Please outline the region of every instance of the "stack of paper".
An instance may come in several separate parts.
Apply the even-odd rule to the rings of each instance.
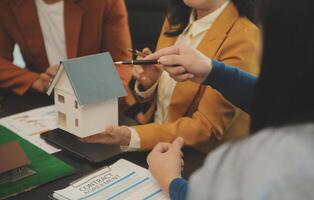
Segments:
[[[108,199],[106,200],[119,199],[131,199],[129,200],[139,199],[164,200],[169,198],[161,189],[149,172],[149,171],[126,160],[121,159],[115,163],[111,166],[105,167],[79,180],[70,184],[70,186],[62,190],[55,191],[52,196],[56,199],[61,200],[74,200],[79,199],[81,200],[86,199],[101,200]]]

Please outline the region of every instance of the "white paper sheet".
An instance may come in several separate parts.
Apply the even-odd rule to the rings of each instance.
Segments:
[[[0,119],[0,124],[11,130],[17,134],[43,150],[50,154],[60,151],[61,150],[52,146],[46,142],[40,137],[40,133],[41,133],[57,128],[57,118],[54,106],[48,106],[40,108],[21,113]]]
[[[85,199],[94,200],[123,200],[132,200],[136,199],[155,200],[167,200],[169,198],[161,189],[155,180],[151,175],[149,171],[126,160],[122,159],[110,166],[101,169],[73,183],[68,187],[62,190],[55,191],[53,194],[53,198],[60,200],[87,200]]]

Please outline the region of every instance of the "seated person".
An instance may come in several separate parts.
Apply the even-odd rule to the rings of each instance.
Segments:
[[[206,153],[227,139],[234,139],[245,135],[248,131],[249,117],[223,98],[219,93],[211,88],[190,81],[179,83],[169,77],[168,73],[161,70],[156,66],[147,66],[143,67],[134,67],[137,80],[135,87],[135,93],[139,101],[150,102],[150,107],[141,121],[145,124],[133,127],[108,127],[105,134],[101,134],[90,137],[85,141],[126,145],[129,150],[138,149],[151,149],[160,141],[169,142],[181,135],[185,140],[187,145],[194,145],[199,150]],[[176,44],[186,44],[201,51],[208,57],[216,59],[235,66],[254,74],[258,73],[257,54],[259,35],[259,30],[250,20],[254,2],[250,0],[240,1],[202,0],[194,0],[178,1],[172,1],[172,3],[158,43],[158,49]],[[146,48],[145,53],[149,52]]]
[[[19,95],[23,95],[30,90],[34,90],[40,92],[45,92],[50,82],[57,70],[60,61],[71,58],[83,56],[109,51],[114,60],[120,60],[129,59],[130,56],[126,50],[131,47],[130,33],[129,32],[126,7],[123,0],[94,0],[96,1],[82,0],[78,1],[72,0],[31,0],[27,1],[9,0],[2,0],[0,4],[0,89],[10,90]],[[22,69],[12,63],[13,59],[13,51],[15,44],[19,45],[24,59],[26,63],[25,69]],[[130,66],[116,67],[126,87],[132,74]]]
[[[300,0],[297,5],[294,0],[260,0],[259,14],[263,31],[263,50],[261,62],[262,67],[260,76],[256,83],[256,78],[234,68],[230,68],[224,64],[216,61],[212,62],[191,48],[183,47],[174,47],[161,50],[146,59],[158,59],[164,65],[179,65],[179,67],[164,67],[178,81],[189,79],[204,84],[209,84],[219,91],[229,100],[250,113],[252,117],[251,130],[252,136],[236,142],[225,144],[209,155],[203,167],[193,174],[189,186],[181,177],[182,159],[180,149],[183,144],[182,138],[176,139],[173,144],[165,143],[158,144],[148,157],[149,168],[164,190],[169,193],[172,199],[186,199],[188,186],[188,199],[246,199],[250,200],[259,199],[314,199],[314,162],[312,158],[314,151],[314,97],[313,93],[314,87],[314,54],[314,25],[310,22],[314,15],[314,2],[310,0]],[[281,14],[277,14],[280,7]]]

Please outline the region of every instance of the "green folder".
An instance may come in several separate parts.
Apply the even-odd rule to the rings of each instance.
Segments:
[[[57,179],[74,173],[74,169],[70,166],[54,156],[47,153],[29,142],[8,129],[0,125],[0,145],[6,143],[13,141],[17,141],[20,145],[31,162],[32,163],[28,166],[36,172],[36,174],[25,178],[15,182],[9,183],[0,184],[0,199],[29,190],[38,186],[52,181]]]

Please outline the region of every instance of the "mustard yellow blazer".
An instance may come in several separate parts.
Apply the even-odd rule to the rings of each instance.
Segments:
[[[247,134],[249,129],[249,116],[224,99],[222,95],[210,87],[188,81],[176,84],[169,107],[169,123],[165,124],[161,124],[151,123],[153,119],[153,115],[156,109],[156,97],[151,101],[151,105],[148,111],[144,114],[140,120],[146,124],[134,127],[138,133],[141,140],[141,149],[151,149],[159,142],[170,142],[179,136],[184,137],[186,145],[192,145],[201,151],[205,152],[209,151],[224,141],[241,137]],[[258,65],[257,52],[259,48],[259,41],[260,33],[258,28],[245,17],[240,17],[234,4],[230,3],[208,31],[199,45],[197,49],[210,58],[213,58],[233,66],[237,66],[246,71],[256,75],[259,70]],[[169,29],[169,24],[165,21],[158,43],[157,49],[168,47],[174,44],[177,38],[175,37],[166,37],[163,33]]]

